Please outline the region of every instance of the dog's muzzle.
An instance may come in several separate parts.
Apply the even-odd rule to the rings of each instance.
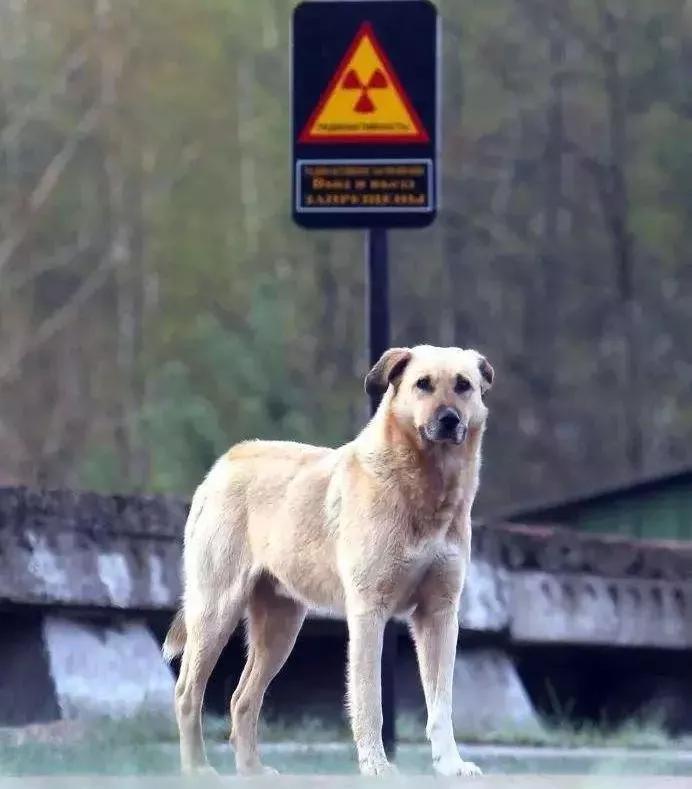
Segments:
[[[433,418],[424,427],[423,434],[426,439],[433,442],[461,444],[465,440],[467,433],[467,427],[463,422],[459,413],[456,409],[446,406],[438,408]]]

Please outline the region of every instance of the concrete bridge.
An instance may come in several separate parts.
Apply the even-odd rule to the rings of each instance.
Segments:
[[[0,618],[3,628],[5,670],[0,678],[0,723],[15,724],[61,717],[132,714],[139,706],[170,711],[173,678],[159,657],[158,642],[181,594],[180,559],[182,531],[187,511],[186,501],[160,497],[105,496],[67,491],[35,491],[20,487],[0,489]],[[485,717],[478,725],[537,725],[533,702],[540,697],[541,666],[564,669],[564,654],[603,654],[607,664],[615,650],[621,662],[634,652],[650,660],[652,654],[672,665],[692,647],[692,546],[686,543],[633,541],[616,537],[585,535],[561,527],[484,524],[474,530],[473,561],[460,615],[463,636],[458,668],[459,693],[466,697],[465,708],[482,708]],[[415,706],[420,700],[412,652],[402,651],[398,687],[404,700]],[[330,632],[328,622],[314,621],[308,629],[308,637]],[[478,704],[467,698],[479,687]]]

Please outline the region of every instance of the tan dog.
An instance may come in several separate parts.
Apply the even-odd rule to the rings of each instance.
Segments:
[[[184,551],[185,601],[166,638],[164,653],[167,658],[184,653],[175,695],[183,771],[208,770],[201,729],[201,709],[206,683],[224,645],[242,617],[247,616],[249,655],[230,707],[238,773],[271,772],[260,764],[257,748],[257,723],[264,692],[291,652],[309,606],[345,613],[349,631],[348,699],[361,773],[382,774],[391,769],[383,750],[380,673],[383,632],[386,620],[395,614],[408,614],[417,651],[428,716],[427,730],[435,771],[445,775],[478,774],[477,766],[460,758],[452,729],[452,680],[458,633],[458,607],[470,554],[472,505],[478,486],[481,444],[487,413],[481,396],[493,383],[493,370],[483,356],[472,350],[420,346],[389,349],[366,376],[366,392],[384,394],[377,413],[355,440],[335,450],[287,442],[254,441],[239,444],[218,460],[195,493],[186,526]]]

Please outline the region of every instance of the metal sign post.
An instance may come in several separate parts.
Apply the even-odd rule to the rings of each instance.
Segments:
[[[306,229],[366,229],[365,260],[369,357],[373,365],[390,344],[387,228],[421,228],[433,222],[437,211],[437,162],[439,126],[438,19],[436,8],[430,0],[304,0],[294,10],[292,32],[291,120],[292,124],[292,211],[295,222]],[[382,660],[383,742],[390,757],[395,748],[395,702],[396,628],[389,622],[385,631]],[[371,398],[371,413],[375,412],[379,401]]]
[[[388,270],[388,243],[387,230],[383,228],[374,228],[367,231],[365,252],[366,272],[366,289],[368,330],[367,332],[370,367],[374,365],[390,345],[389,295]],[[379,397],[371,396],[371,414],[374,414],[379,404]]]
[[[390,336],[388,265],[388,247],[387,230],[383,228],[375,228],[367,231],[366,236],[365,254],[366,268],[367,332],[371,368],[375,364],[382,354],[390,346]],[[396,740],[395,718],[396,714],[395,695],[395,677],[397,650],[396,624],[390,621],[386,626],[384,634],[381,673],[382,708],[383,716],[382,736],[385,749],[390,759],[394,755]],[[374,393],[370,399],[370,409],[372,416],[376,412],[381,398]]]

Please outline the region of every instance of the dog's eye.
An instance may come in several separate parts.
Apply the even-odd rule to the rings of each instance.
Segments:
[[[433,387],[430,376],[423,376],[416,381],[416,387],[421,390],[427,392],[433,392]]]
[[[469,391],[471,388],[471,384],[468,379],[461,375],[457,375],[455,387],[455,392],[460,394]]]

